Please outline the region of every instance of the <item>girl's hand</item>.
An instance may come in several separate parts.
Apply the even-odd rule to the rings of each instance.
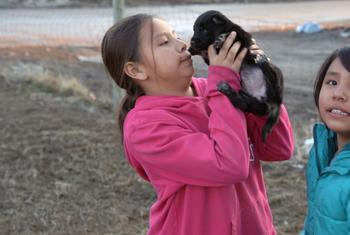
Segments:
[[[215,53],[217,52],[211,44],[208,48],[209,65],[217,65],[224,66],[230,68],[236,72],[239,72],[241,64],[247,52],[247,48],[243,48],[239,54],[238,53],[241,43],[239,42],[233,43],[236,36],[236,32],[231,32],[231,33],[225,41],[222,47],[219,52],[219,54]]]
[[[264,51],[260,49],[258,45],[256,44],[256,40],[254,39],[252,39],[252,44],[249,48],[250,53],[256,55],[265,55]],[[270,60],[270,58],[266,57],[268,60],[269,62]]]

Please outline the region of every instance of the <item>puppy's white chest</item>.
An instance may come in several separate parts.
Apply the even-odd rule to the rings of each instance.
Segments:
[[[264,75],[262,71],[259,67],[254,65],[242,64],[240,72],[242,83],[242,87],[246,92],[260,100],[264,97],[266,97],[266,81]]]

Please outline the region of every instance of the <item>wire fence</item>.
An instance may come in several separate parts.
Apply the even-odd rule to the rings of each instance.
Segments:
[[[269,4],[257,3],[246,4],[242,3],[219,3],[215,0],[210,4],[186,4],[158,5],[150,0],[145,0],[146,5],[126,6],[123,15],[127,16],[139,13],[146,13],[158,16],[166,20],[176,31],[179,36],[188,41],[191,36],[193,23],[198,15],[207,10],[213,9],[221,12],[248,31],[275,30],[279,31],[294,30],[299,24],[310,21],[321,23],[324,27],[350,27],[350,16],[347,11],[350,7],[350,1],[330,1],[315,2],[273,3]],[[25,9],[7,8],[0,8],[0,48],[17,47],[55,47],[59,46],[82,47],[99,47],[104,34],[114,22],[113,8],[109,7],[59,8],[29,8]],[[100,53],[92,55],[78,55],[78,59],[101,62]],[[113,88],[113,100],[118,100],[114,97],[118,96]],[[300,68],[307,66],[300,62]],[[301,69],[303,73],[309,69]]]
[[[241,25],[248,31],[271,30],[294,30],[297,25],[307,21],[315,21],[330,26],[337,27],[345,24],[349,25],[350,19],[346,10],[350,8],[350,3],[347,1],[336,1],[341,3],[330,6],[328,2],[319,2],[315,4],[312,2],[290,3],[260,4],[242,4],[238,3],[212,4],[161,5],[158,6],[154,4],[138,6],[127,6],[124,11],[124,16],[140,13],[147,13],[156,15],[168,21],[183,38],[189,38],[192,32],[192,26],[195,19],[199,14],[207,10],[212,9],[218,10],[222,12],[235,22]],[[33,45],[54,46],[60,45],[87,46],[98,46],[105,32],[113,23],[113,11],[110,6],[109,8],[89,8],[29,9],[0,9],[0,47]],[[332,12],[328,8],[333,7]]]

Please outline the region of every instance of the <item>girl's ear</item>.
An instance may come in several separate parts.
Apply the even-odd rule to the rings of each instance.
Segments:
[[[136,62],[127,62],[124,66],[124,72],[130,77],[139,80],[146,80],[148,76],[147,75],[146,71],[141,64],[140,64]]]

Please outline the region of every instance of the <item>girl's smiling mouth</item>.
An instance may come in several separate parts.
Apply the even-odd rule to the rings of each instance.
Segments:
[[[332,107],[332,108],[327,109],[327,112],[331,113],[332,116],[343,117],[348,117],[350,114],[350,113],[343,110],[339,108]]]

